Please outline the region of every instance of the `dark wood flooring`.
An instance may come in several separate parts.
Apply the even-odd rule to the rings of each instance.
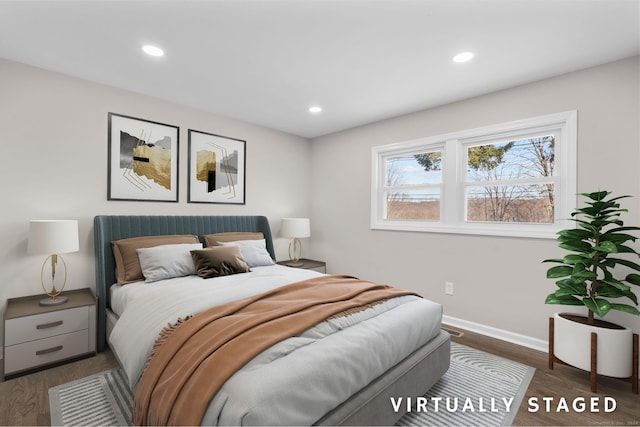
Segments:
[[[465,331],[461,338],[452,337],[453,341],[532,366],[536,371],[514,421],[514,425],[529,426],[640,426],[640,395],[631,393],[631,383],[605,377],[598,377],[598,393],[590,393],[589,373],[565,365],[555,364],[553,370],[548,369],[548,354],[478,334]],[[616,407],[614,412],[604,413],[602,403],[599,407],[600,412],[591,412],[588,406],[584,411],[574,411],[572,407],[574,400],[578,403],[583,399],[588,402],[595,398],[602,402],[606,396],[615,399]],[[536,412],[529,412],[534,407],[527,402],[532,398],[536,398],[541,408]],[[567,412],[559,402],[563,397],[571,411]],[[543,398],[553,398],[548,412]]]
[[[50,426],[50,418],[48,392],[49,388],[119,366],[111,351],[107,350],[92,357],[83,359],[9,380],[0,383],[0,425],[19,425]]]
[[[536,372],[515,418],[514,425],[538,426],[542,425],[621,426],[640,426],[640,396],[632,393],[630,384],[610,378],[598,378],[598,393],[590,393],[588,373],[566,366],[556,365],[554,370],[549,370],[547,354],[463,330],[464,335],[458,338],[453,337],[454,341],[535,367]],[[0,425],[50,425],[48,388],[115,367],[117,363],[112,353],[108,350],[96,356],[20,377],[0,383]],[[585,411],[579,412],[572,409],[574,399],[604,398],[611,397],[615,399],[616,407],[615,411],[610,413]],[[539,412],[530,412],[529,398],[537,398],[540,405]],[[558,403],[563,397],[569,405],[570,412],[563,411],[557,412]],[[554,398],[547,413],[543,398]]]

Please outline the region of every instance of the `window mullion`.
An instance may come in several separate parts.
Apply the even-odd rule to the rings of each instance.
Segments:
[[[534,177],[514,179],[492,180],[470,181],[464,181],[464,185],[468,187],[501,186],[526,185],[538,184],[553,183],[559,182],[556,176],[542,176],[540,177]]]
[[[459,177],[460,159],[459,145],[457,139],[450,139],[445,142],[443,157],[443,176],[441,210],[441,221],[446,225],[457,225],[460,221],[459,211],[461,206],[459,198],[457,195],[462,187]]]

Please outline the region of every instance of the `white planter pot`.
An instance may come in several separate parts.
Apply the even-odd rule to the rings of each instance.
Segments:
[[[612,329],[584,324],[563,318],[559,313],[554,313],[554,354],[557,358],[570,365],[587,371],[591,371],[591,332],[597,332],[597,374],[618,378],[629,378],[632,374],[632,330],[628,328]],[[577,314],[573,315],[582,316]]]

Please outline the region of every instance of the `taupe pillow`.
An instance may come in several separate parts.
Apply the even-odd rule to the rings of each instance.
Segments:
[[[136,237],[118,240],[112,242],[112,246],[116,265],[117,275],[117,284],[122,285],[144,279],[137,252],[137,249],[142,248],[154,247],[161,245],[189,243],[199,243],[198,237],[194,235],[162,235],[158,236],[146,236]]]
[[[195,266],[197,275],[204,278],[210,278],[247,272],[251,271],[249,267],[242,257],[239,246],[215,246],[204,249],[191,251]]]
[[[203,236],[205,243],[207,247],[217,246],[219,242],[228,242],[244,240],[260,240],[265,238],[262,232],[226,232],[224,233],[209,234]]]

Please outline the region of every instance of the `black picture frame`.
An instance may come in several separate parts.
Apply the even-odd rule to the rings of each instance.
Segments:
[[[246,189],[246,141],[239,139],[216,134],[189,129],[188,134],[188,193],[187,202],[192,203],[204,203],[235,204],[244,205]]]
[[[179,169],[179,127],[149,120],[108,112],[108,177],[107,200],[178,202]]]

